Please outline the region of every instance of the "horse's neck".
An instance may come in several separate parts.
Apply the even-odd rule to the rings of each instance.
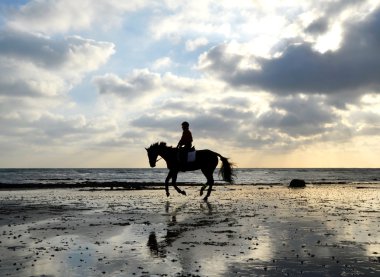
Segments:
[[[165,148],[165,149],[159,152],[159,155],[167,162],[169,162],[176,157],[176,149],[172,148]]]

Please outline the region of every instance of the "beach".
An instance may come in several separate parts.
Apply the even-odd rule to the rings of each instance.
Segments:
[[[216,185],[207,203],[199,195],[200,186],[182,186],[188,196],[179,195],[172,187],[170,197],[166,197],[163,186],[154,186],[142,189],[52,189],[0,190],[0,276],[301,276],[380,276],[380,189],[378,185],[358,184],[354,185],[309,185],[302,189],[292,189],[282,186]]]

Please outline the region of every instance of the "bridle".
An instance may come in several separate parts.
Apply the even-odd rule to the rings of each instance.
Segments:
[[[159,155],[158,154],[155,162],[156,162],[156,163],[162,159],[164,159],[162,157],[158,158]],[[148,148],[145,149],[149,152],[150,149],[146,149]]]

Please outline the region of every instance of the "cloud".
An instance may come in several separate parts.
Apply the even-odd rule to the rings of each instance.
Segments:
[[[158,59],[153,63],[152,68],[152,69],[156,70],[160,69],[167,68],[173,65],[173,62],[170,57],[163,57]]]
[[[262,12],[263,8],[262,6],[266,6],[265,1],[255,1],[261,3],[253,3],[249,1],[240,0],[232,2],[228,1],[220,1],[216,2],[212,0],[208,0],[200,1],[198,0],[179,3],[175,3],[172,1],[165,1],[165,4],[156,8],[156,16],[150,29],[153,35],[156,39],[169,38],[174,41],[178,41],[184,37],[187,42],[189,37],[214,37],[212,38],[239,37],[243,35],[247,29],[243,28],[245,22],[251,20],[256,21]]]
[[[350,126],[353,131],[356,134],[360,136],[380,136],[380,114],[378,108],[374,110],[369,109],[368,105],[363,104],[361,107],[355,107],[353,111],[352,109],[347,116],[347,121],[350,122]]]
[[[322,53],[313,50],[313,45],[306,42],[288,45],[279,57],[265,58],[248,57],[234,53],[228,52],[228,44],[223,44],[215,47],[200,57],[199,66],[206,72],[214,74],[227,82],[233,87],[243,87],[249,90],[262,89],[280,95],[293,95],[298,93],[319,94],[332,94],[354,92],[358,95],[372,91],[378,91],[380,87],[380,80],[377,73],[380,68],[380,58],[378,51],[380,44],[380,8],[360,21],[347,23],[344,39],[339,50]],[[248,60],[252,66],[247,68],[240,65]],[[253,59],[256,64],[252,64]]]
[[[276,130],[291,137],[310,136],[322,134],[329,131],[332,127],[325,127],[330,125],[334,125],[335,122],[340,121],[340,118],[336,115],[331,107],[325,105],[323,97],[313,96],[306,97],[294,96],[283,98],[278,98],[271,103],[271,110],[258,117],[257,122],[258,126],[265,128],[268,128]]]
[[[114,74],[107,74],[103,76],[97,76],[93,78],[93,82],[96,86],[100,94],[113,94],[130,99],[136,98],[140,97],[149,92],[152,92],[160,88],[162,82],[160,74],[150,72],[148,69],[143,69],[141,70],[134,70],[131,75],[124,79]]]
[[[305,31],[312,34],[320,34],[324,33],[328,30],[329,24],[329,23],[328,19],[324,18],[319,18],[311,23],[306,29]]]
[[[2,26],[0,30],[0,136],[2,150],[13,149],[14,161],[21,151],[33,156],[34,149],[43,150],[51,156],[51,145],[69,160],[72,156],[64,153],[92,150],[97,156],[107,148],[119,153],[126,151],[137,158],[142,147],[160,139],[175,144],[181,133],[180,123],[185,120],[189,121],[197,147],[224,147],[243,154],[251,161],[252,152],[258,149],[271,153],[311,147],[316,149],[325,143],[332,145],[363,138],[375,140],[379,133],[379,77],[380,58],[377,53],[380,45],[380,10],[373,9],[378,1],[341,0],[313,1],[283,1],[279,3],[263,0],[247,1],[243,0],[231,1],[196,0],[182,3],[177,1],[61,0],[31,0],[21,4],[10,4],[2,12]],[[114,167],[118,165],[114,155],[109,154]],[[128,165],[137,166],[145,165],[145,155],[144,163],[137,164],[135,159]],[[362,96],[373,93],[364,101]],[[39,160],[39,152],[33,158]]]
[[[9,30],[1,31],[0,42],[0,52],[2,56],[10,57],[15,59],[27,61],[33,63],[42,67],[53,68],[64,63],[65,57],[68,53],[69,48],[67,44],[62,41],[56,41],[46,37],[25,32],[17,32]]]
[[[195,79],[193,78],[182,77],[169,72],[162,74],[150,71],[149,69],[134,69],[132,73],[124,78],[112,73],[109,73],[102,76],[95,76],[92,81],[100,94],[107,95],[116,95],[128,99],[135,99],[143,97],[147,95],[153,97],[155,93],[168,94],[173,94],[173,95],[186,93],[193,94],[204,93],[205,91],[213,93],[222,90],[222,86],[220,82],[211,80],[204,78]]]
[[[157,106],[146,114],[139,116],[131,121],[131,126],[149,133],[153,133],[161,134],[163,139],[177,139],[181,132],[180,127],[180,123],[186,120],[190,123],[190,127],[194,132],[194,139],[200,141],[210,140],[222,144],[235,144],[239,141],[241,136],[245,136],[246,130],[244,129],[251,127],[255,117],[254,113],[250,109],[247,99],[234,97],[220,99],[212,98],[206,100],[203,98],[193,98],[191,102],[187,101],[183,99],[169,100]],[[170,111],[164,112],[157,113],[157,111]]]
[[[181,132],[180,127],[180,123],[186,120],[190,122],[190,128],[194,130],[194,139],[205,139],[212,138],[216,141],[222,141],[230,140],[235,136],[237,128],[238,128],[233,121],[215,114],[194,112],[191,116],[182,116],[184,115],[172,116],[144,115],[136,119],[131,122],[132,126],[138,128],[152,131],[153,130],[166,132],[166,136],[172,136],[176,134],[180,136]]]
[[[318,3],[317,6],[320,10],[322,12],[324,12],[327,17],[335,17],[339,14],[346,11],[350,8],[357,9],[362,5],[365,5],[367,1],[357,0],[339,0],[337,1],[332,1],[327,5],[324,3]]]
[[[47,144],[52,145],[63,143],[66,145],[73,143],[78,145],[82,143],[86,143],[90,142],[93,146],[104,137],[108,135],[117,133],[117,124],[112,118],[106,117],[95,117],[89,120],[85,116],[80,114],[67,116],[59,115],[49,112],[33,113],[26,111],[22,112],[14,113],[13,116],[0,116],[0,123],[3,129],[2,136],[10,138],[14,141],[22,142],[23,144],[28,143],[39,145]]]
[[[193,40],[190,40],[186,41],[186,50],[189,51],[194,51],[200,47],[207,45],[209,43],[206,37],[200,37]]]
[[[58,33],[64,33],[70,31],[75,31],[91,29],[96,25],[107,28],[107,29],[118,24],[122,21],[122,17],[124,13],[138,10],[146,5],[148,1],[129,1],[107,0],[100,0],[96,1],[86,0],[79,1],[73,0],[32,0],[10,14],[8,17],[7,25],[13,29],[31,32],[38,32],[47,34]]]
[[[51,139],[56,139],[63,140],[68,138],[71,136],[83,136],[87,140],[91,140],[93,134],[104,134],[108,132],[113,132],[117,129],[114,121],[110,118],[101,117],[90,120],[86,119],[85,115],[76,115],[65,117],[61,115],[57,115],[48,113],[45,113],[39,118],[30,124],[38,130],[42,132]]]
[[[346,20],[350,21],[355,20],[366,12],[368,11],[368,1],[356,0],[339,0],[337,1],[329,1],[328,3],[324,2],[326,1],[314,3],[314,16],[316,16],[313,21],[309,23],[305,29],[305,32],[314,35],[322,35],[327,32],[328,32],[331,25],[342,22]]]
[[[269,109],[260,112],[256,110],[248,98],[237,98],[233,97],[221,99],[211,98],[207,101],[203,100],[202,105],[196,100],[191,103],[184,100],[167,101],[142,115],[132,120],[130,124],[135,128],[148,133],[161,134],[162,138],[176,139],[174,135],[178,135],[180,122],[186,120],[190,122],[191,129],[194,130],[194,137],[202,141],[212,138],[215,143],[221,143],[243,148],[250,148],[291,150],[301,146],[321,142],[347,141],[359,134],[345,123],[345,116],[338,114],[334,108],[325,103],[325,97],[319,96],[299,95],[295,96],[273,98],[269,104]],[[159,113],[156,111],[169,111]]]
[[[107,133],[112,131],[112,126],[104,126],[99,117],[87,117],[81,114],[68,115],[73,103],[68,97],[68,92],[76,85],[89,73],[98,69],[107,62],[110,56],[115,52],[113,43],[92,40],[77,36],[55,37],[8,29],[1,29],[0,34],[0,124],[2,131],[0,139],[7,145],[18,145],[16,147],[36,145],[42,146],[53,145],[60,142],[69,145],[71,141],[78,144],[91,138],[87,135],[94,134]],[[9,144],[9,140],[14,141]]]
[[[79,81],[83,75],[98,68],[105,63],[114,52],[114,44],[107,42],[100,42],[75,36],[69,37],[62,39],[53,39],[49,37],[23,32],[16,32],[8,30],[4,30],[0,32],[0,94],[11,97],[18,96],[56,96],[65,92],[75,83]]]
[[[163,130],[171,131],[172,132],[178,129],[177,127],[181,121],[181,117],[167,117],[163,118],[162,116],[156,115],[158,116],[152,115],[142,115],[137,118],[133,120],[132,119],[131,125],[135,127],[142,128],[156,129]]]

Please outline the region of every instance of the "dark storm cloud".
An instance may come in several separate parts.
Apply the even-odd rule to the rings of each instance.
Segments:
[[[256,59],[261,69],[245,69],[239,68],[239,64],[244,60],[243,56],[227,53],[225,44],[210,50],[204,58],[205,69],[214,73],[234,87],[244,87],[248,89],[263,89],[281,95],[286,95],[299,93],[320,94],[332,94],[353,91],[357,93],[365,93],[369,90],[380,91],[380,57],[379,53],[380,45],[380,8],[360,22],[351,23],[346,26],[345,35],[340,49],[323,53],[313,50],[312,45],[307,43],[289,45],[278,58],[269,59],[261,58]]]

